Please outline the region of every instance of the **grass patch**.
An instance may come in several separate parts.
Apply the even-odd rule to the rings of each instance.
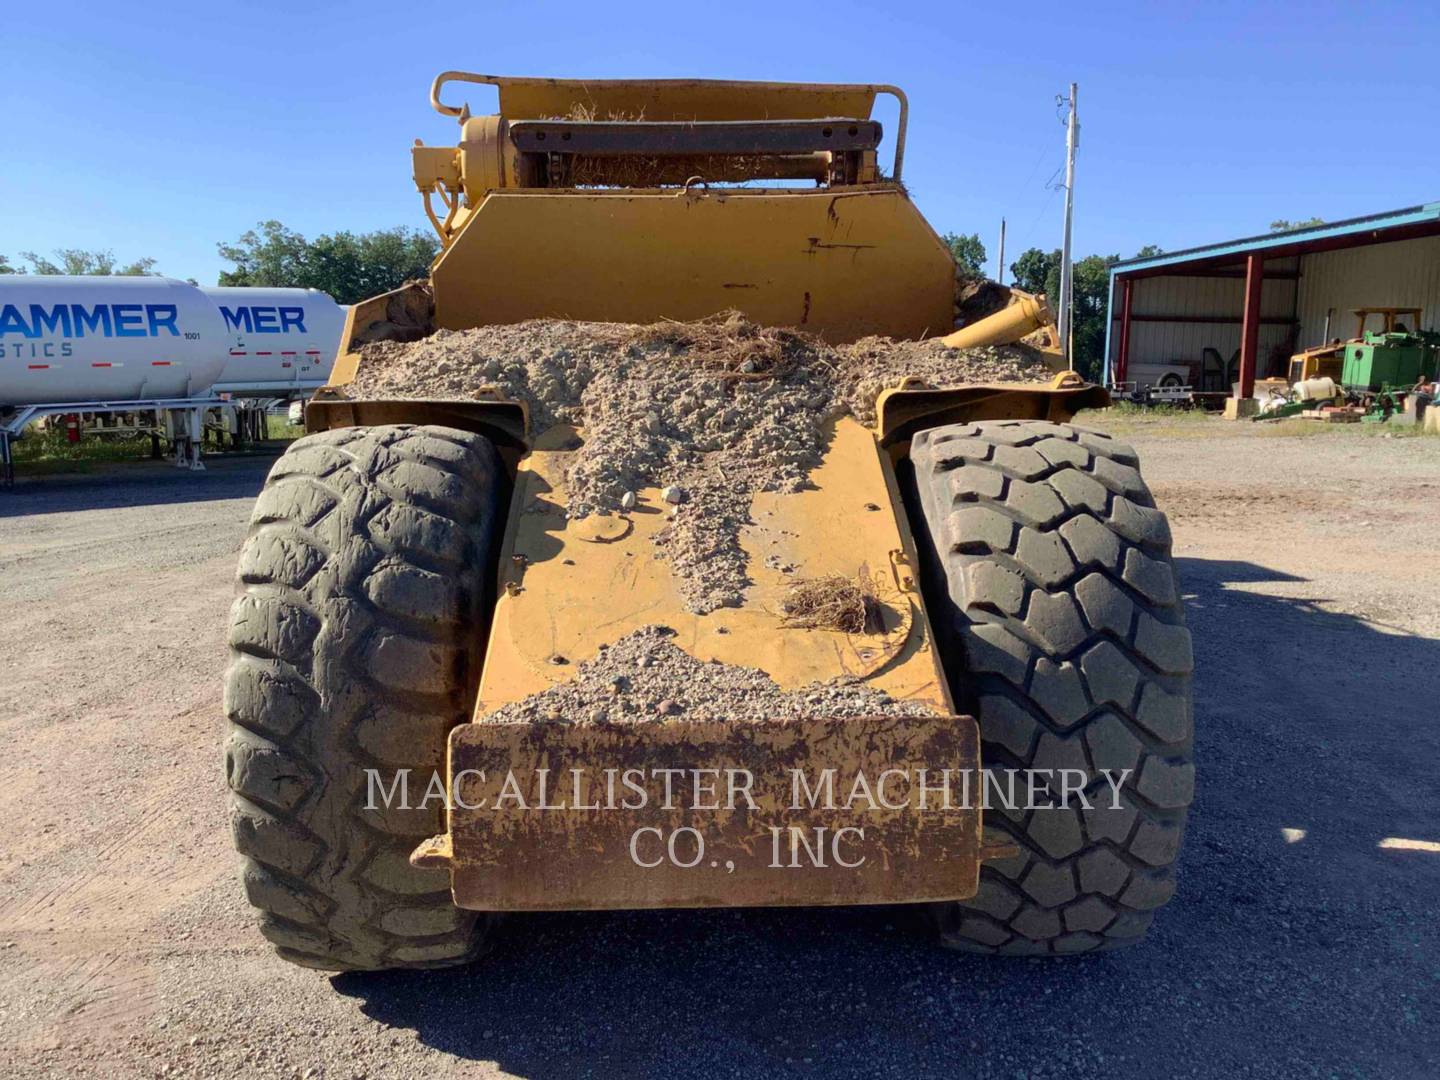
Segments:
[[[1327,434],[1343,430],[1355,432],[1362,428],[1371,428],[1377,425],[1351,423],[1343,424],[1297,418],[1288,418],[1280,420],[1254,422],[1255,433],[1263,437],[1309,437]]]
[[[1207,415],[1203,409],[1195,408],[1185,408],[1177,405],[1165,403],[1146,406],[1127,401],[1119,401],[1102,410],[1085,410],[1100,415],[1106,415],[1121,419],[1150,420],[1181,419],[1202,419]]]
[[[1075,415],[1075,423],[1117,435],[1143,435],[1185,437],[1201,437],[1217,433],[1217,417],[1201,409],[1188,409],[1170,405],[1144,407],[1128,402],[1119,402],[1103,409],[1086,409]]]
[[[98,435],[93,428],[84,428],[80,442],[70,443],[63,428],[42,429],[32,424],[25,432],[24,437],[11,443],[16,469],[32,475],[50,475],[88,472],[95,465],[153,460],[150,434],[144,432]],[[303,425],[291,424],[282,417],[270,417],[267,442],[289,442],[306,434]],[[168,444],[161,439],[161,460],[168,458],[170,451]],[[207,447],[206,454],[216,453],[212,447]]]
[[[1271,437],[1305,437],[1342,431],[1362,436],[1377,437],[1386,436],[1398,438],[1422,437],[1426,434],[1422,426],[1417,424],[1405,425],[1384,422],[1332,423],[1301,418],[1289,418],[1282,420],[1255,424],[1258,434]]]
[[[269,421],[267,429],[268,433],[268,441],[292,441],[306,435],[306,430],[303,424],[293,424],[285,420],[272,417]]]
[[[1351,436],[1404,438],[1423,437],[1426,433],[1421,425],[1402,425],[1391,423],[1332,423],[1295,417],[1278,420],[1251,420],[1227,421],[1219,414],[1196,409],[1188,410],[1171,406],[1141,407],[1128,403],[1118,403],[1104,409],[1088,409],[1076,414],[1074,422],[1082,427],[1090,427],[1118,436],[1151,436],[1181,438],[1224,436],[1272,438],[1305,438],[1346,433]]]
[[[131,433],[101,437],[89,435],[74,443],[68,440],[63,429],[39,430],[31,428],[23,439],[12,443],[15,466],[33,473],[54,473],[85,472],[92,464],[149,460],[153,444],[146,433]]]

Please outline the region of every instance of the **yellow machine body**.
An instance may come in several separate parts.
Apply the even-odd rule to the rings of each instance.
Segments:
[[[1339,384],[1343,362],[1343,345],[1334,344],[1311,348],[1291,355],[1286,379],[1292,385],[1316,378],[1329,377]]]
[[[654,559],[654,536],[669,522],[669,508],[657,490],[641,491],[633,511],[570,520],[564,515],[573,432],[558,428],[542,438],[520,465],[503,551],[499,593],[477,708],[481,714],[571,678],[574,661],[588,659],[609,642],[658,620],[676,631],[675,643],[698,659],[751,667],[762,657],[765,670],[785,690],[843,675],[858,677],[898,698],[919,700],[940,713],[953,707],[931,649],[916,577],[913,543],[894,513],[865,510],[865,506],[890,507],[896,498],[889,463],[870,430],[847,418],[837,425],[825,462],[812,474],[813,489],[791,494],[759,493],[741,538],[751,580],[744,605],[700,614],[688,612],[666,561]],[[776,632],[786,590],[797,577],[831,576],[869,583],[880,603],[883,625],[870,633],[848,634],[824,629]]]
[[[503,78],[450,72],[437,78],[431,101],[438,110],[461,118],[461,139],[457,148],[414,147],[414,176],[444,247],[432,271],[436,325],[451,329],[540,318],[649,322],[657,318],[692,319],[732,308],[763,324],[799,326],[837,343],[873,334],[913,338],[949,333],[954,321],[955,260],[899,184],[907,103],[896,87],[666,80],[577,81]],[[882,178],[875,161],[880,126],[869,118],[878,94],[893,94],[900,103],[901,124],[890,178]],[[441,88],[452,80],[496,86],[501,113],[476,117],[440,101]],[[716,187],[746,181],[825,181],[821,188]]]
[[[960,776],[980,768],[975,720],[956,713],[934,645],[896,470],[915,430],[950,422],[1003,416],[1061,420],[1107,396],[1067,372],[1050,384],[943,387],[910,380],[881,394],[874,427],[840,418],[807,491],[756,495],[741,538],[751,582],[741,606],[691,612],[653,540],[672,510],[655,490],[640,491],[633,509],[568,518],[567,469],[584,429],[531,430],[524,402],[356,400],[347,395],[367,340],[549,317],[649,323],[738,309],[759,323],[800,327],[839,343],[875,333],[910,339],[954,331],[955,261],[897,182],[903,162],[904,96],[892,87],[506,79],[446,72],[431,91],[436,108],[462,121],[458,148],[415,147],[415,172],[443,245],[427,289],[412,285],[354,306],[331,384],[306,411],[310,428],[403,422],[447,424],[494,438],[513,478],[488,637],[473,720],[450,733],[449,770],[456,792],[488,790],[497,768],[684,762],[710,769],[875,766],[940,758]],[[770,827],[837,825],[821,810],[796,811],[771,792],[754,813],[704,818],[650,809],[656,829],[702,828],[712,852],[747,853],[753,873],[640,874],[616,851],[615,816],[571,808],[551,814],[498,817],[452,805],[446,833],[420,845],[411,861],[450,869],[455,903],[483,910],[920,901],[972,896],[980,861],[1009,851],[983,847],[978,807],[923,817],[912,808],[869,815],[874,860],[863,874],[774,874],[752,858]],[[665,727],[566,724],[533,731],[486,721],[495,710],[572,678],[577,666],[639,627],[671,627],[674,643],[700,661],[759,667],[786,691],[834,679],[854,679],[928,711],[921,718],[786,719],[738,728],[716,700],[712,715]],[[880,624],[858,634],[782,626],[781,601],[794,579],[832,576],[865,581],[879,602]],[[1016,294],[1009,306],[962,331],[965,346],[1011,342],[1051,324],[1043,299]],[[889,180],[879,177],[869,111],[880,92],[901,102],[901,127]],[[439,99],[450,80],[498,86],[501,116],[476,117]],[[825,177],[817,189],[720,187],[709,180],[818,171]],[[597,152],[565,161],[533,150],[538,133],[561,142],[567,131]],[[664,186],[680,163],[714,170]],[[832,151],[810,144],[854,130],[851,142]],[[611,181],[591,186],[556,184],[579,175]]]
[[[875,334],[901,338],[935,336],[950,331],[954,317],[954,266],[950,254],[900,188],[879,186],[814,192],[687,189],[681,192],[569,191],[557,194],[493,191],[465,221],[432,269],[437,325],[451,329],[545,318],[647,323],[662,317],[688,321],[733,308],[760,324],[794,326],[842,343]]]

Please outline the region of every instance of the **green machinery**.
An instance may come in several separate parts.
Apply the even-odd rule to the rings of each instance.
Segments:
[[[1440,354],[1440,334],[1431,331],[1409,330],[1397,324],[1378,332],[1364,332],[1358,340],[1347,343],[1343,349],[1341,383],[1345,392],[1368,407],[1363,419],[1370,422],[1385,422],[1400,406],[1401,397],[1418,383],[1435,381],[1437,371],[1437,358]]]
[[[1293,355],[1289,373],[1294,395],[1286,393],[1284,403],[1272,402],[1257,419],[1274,420],[1300,414],[1321,404],[1320,400],[1301,388],[1313,382],[1333,380],[1331,387],[1338,399],[1365,407],[1364,421],[1384,422],[1400,407],[1405,395],[1421,383],[1435,382],[1440,362],[1440,333],[1418,329],[1423,309],[1386,307],[1356,309],[1356,336],[1348,341],[1335,340]],[[1365,330],[1367,319],[1380,316],[1383,328],[1376,331]]]
[[[1295,354],[1291,359],[1287,381],[1293,384],[1321,377],[1331,378],[1348,393],[1360,396],[1377,393],[1388,386],[1398,390],[1411,388],[1424,377],[1428,381],[1435,377],[1437,349],[1440,345],[1440,333],[1419,330],[1423,311],[1416,307],[1371,307],[1352,310],[1357,322],[1354,336],[1347,341],[1335,339]],[[1367,322],[1373,318],[1381,319],[1379,331],[1367,331]]]
[[[1422,380],[1428,382],[1435,378],[1437,356],[1440,352],[1440,334],[1429,331],[1412,331],[1397,329],[1386,332],[1366,332],[1360,340],[1347,343],[1344,347],[1341,384],[1346,391],[1362,394],[1380,392],[1388,388],[1409,389]]]

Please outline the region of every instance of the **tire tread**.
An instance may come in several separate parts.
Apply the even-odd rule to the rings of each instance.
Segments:
[[[443,810],[366,812],[366,769],[413,768],[417,774],[444,766],[444,731],[468,718],[478,680],[489,601],[484,588],[499,510],[500,466],[492,444],[481,436],[453,429],[396,425],[324,432],[300,439],[277,461],[258,500],[239,565],[224,693],[229,730],[225,761],[233,831],[247,897],[259,911],[261,931],[283,958],[303,966],[339,970],[442,966],[469,961],[480,949],[489,920],[452,906],[445,875],[410,868],[405,858],[418,840],[443,830]],[[382,715],[388,761],[372,753]]]
[[[985,421],[930,429],[915,435],[910,455],[924,561],[927,604],[958,704],[978,716],[984,763],[991,768],[1085,767],[1089,774],[1085,791],[1098,808],[989,813],[984,824],[991,839],[1019,846],[1018,857],[983,864],[976,898],[931,909],[943,944],[968,951],[1020,955],[1088,953],[1138,941],[1175,888],[1175,866],[1193,785],[1190,642],[1171,556],[1169,528],[1142,479],[1134,450],[1100,433],[1069,425],[1029,421]],[[1100,769],[1132,763],[1135,770],[1122,788],[1122,809],[1113,811]]]

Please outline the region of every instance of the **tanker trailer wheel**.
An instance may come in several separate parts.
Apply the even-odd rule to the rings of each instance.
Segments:
[[[260,912],[260,928],[283,958],[305,966],[335,970],[445,966],[475,957],[488,924],[452,905],[446,871],[413,869],[406,859],[418,842],[444,830],[442,799],[422,799],[433,770],[444,770],[447,731],[470,718],[491,604],[486,589],[503,477],[494,447],[482,436],[448,428],[399,425],[335,430],[299,439],[274,466],[256,505],[242,554],[229,634],[231,653],[224,695],[230,734],[225,753],[234,839],[249,900]],[[408,768],[408,810],[371,791],[368,770],[376,770],[384,788]]]
[[[1191,682],[1192,658],[1166,519],[1154,506],[1132,449],[1098,433],[1062,424],[1028,421],[991,421],[940,427],[919,433],[912,442],[913,494],[927,603],[958,709],[978,717],[983,763],[1004,784],[1003,770],[1083,770],[1086,810],[1073,791],[1062,809],[1024,809],[1025,772],[1016,785],[1020,807],[985,810],[987,840],[1016,845],[1019,855],[982,864],[979,892],[968,901],[934,906],[930,911],[944,945],[963,950],[1005,954],[1088,953],[1138,941],[1174,890],[1174,870],[1193,787]],[[1133,770],[1115,797],[1101,770]],[[1059,800],[1054,778],[1035,803]]]

